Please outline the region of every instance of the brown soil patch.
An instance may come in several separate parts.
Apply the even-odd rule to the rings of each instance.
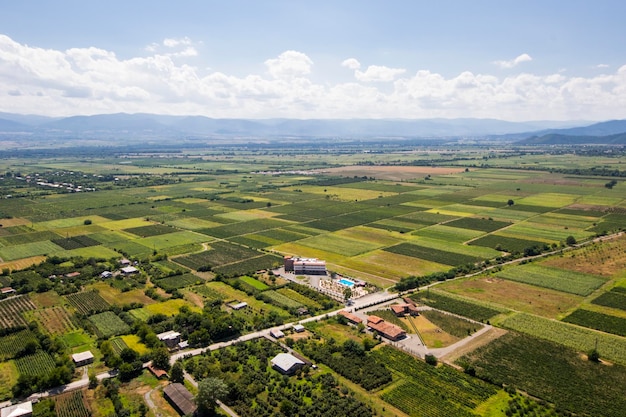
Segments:
[[[44,261],[47,258],[44,256],[36,256],[32,257],[26,258],[12,261],[0,262],[0,269],[9,268],[9,270],[14,271],[21,270],[40,263]]]
[[[469,341],[453,351],[441,357],[441,360],[447,363],[452,363],[463,356],[470,353],[476,349],[489,343],[507,333],[507,331],[500,328],[492,327],[491,329],[469,340]]]
[[[0,219],[0,224],[4,227],[10,227],[22,225],[26,225],[31,224],[31,222],[25,219],[21,218],[13,218],[7,219],[9,218],[2,218],[4,219]]]
[[[448,291],[468,297],[506,307],[513,310],[550,318],[555,318],[578,305],[583,299],[582,297],[511,281],[505,280],[498,282],[489,282],[483,277],[449,282],[441,287]]]
[[[198,307],[203,308],[204,306],[204,301],[202,296],[192,291],[184,291],[184,296],[185,300],[186,300]]]
[[[425,345],[430,348],[441,348],[449,346],[459,341],[460,339],[445,332],[431,322],[424,316],[421,315],[416,317],[409,317],[402,320],[410,320],[416,327]],[[413,329],[410,325],[409,329]]]
[[[461,167],[440,167],[418,166],[345,166],[336,168],[324,169],[323,172],[331,173],[350,177],[357,176],[359,177],[364,176],[387,180],[398,181],[412,179],[429,175],[443,175],[454,174],[464,172],[465,168]]]

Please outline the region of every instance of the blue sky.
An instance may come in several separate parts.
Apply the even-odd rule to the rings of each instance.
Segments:
[[[626,13],[626,1],[368,1],[255,1],[100,1],[5,1],[0,7],[0,111],[60,116],[64,115],[127,112],[148,112],[166,114],[199,114],[211,117],[384,118],[478,117],[511,120],[603,120],[626,117],[626,27],[622,21]]]

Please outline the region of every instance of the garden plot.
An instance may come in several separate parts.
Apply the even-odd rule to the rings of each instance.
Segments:
[[[599,276],[533,264],[527,264],[513,267],[508,267],[496,273],[497,277],[524,283],[582,296],[587,296],[606,282],[605,278]]]

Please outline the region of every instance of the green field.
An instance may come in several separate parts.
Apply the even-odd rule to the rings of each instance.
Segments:
[[[515,281],[565,292],[577,295],[586,296],[590,294],[606,282],[604,278],[599,276],[533,264],[528,264],[506,268],[496,273],[498,277]]]

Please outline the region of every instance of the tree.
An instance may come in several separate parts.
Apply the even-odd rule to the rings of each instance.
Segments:
[[[567,235],[566,241],[565,241],[568,246],[572,246],[576,244],[577,242],[574,236],[570,235],[568,237]]]
[[[346,303],[349,301],[353,294],[351,288],[347,287],[346,287],[344,291],[343,290],[344,299]]]
[[[507,204],[509,207],[514,205],[514,201],[511,199],[510,198],[507,202]]]
[[[152,350],[151,356],[152,358],[152,363],[156,368],[168,371],[170,367],[169,362],[170,357],[167,348],[163,347],[159,347]]]
[[[184,377],[184,371],[183,366],[181,361],[176,361],[172,367],[170,373],[170,381],[176,383],[183,383]]]
[[[433,355],[431,354],[427,354],[426,356],[425,354],[425,359],[426,363],[431,365],[436,366],[438,362],[437,358]]]
[[[599,363],[600,361],[600,355],[597,349],[593,348],[589,353],[588,351],[588,359],[589,361]]]
[[[88,377],[89,381],[88,388],[91,389],[95,389],[98,385],[98,381],[95,369],[92,367],[90,367],[88,373]]]
[[[84,225],[90,225],[92,224],[92,220],[88,219],[85,219],[84,221]]]
[[[198,384],[198,392],[196,396],[196,403],[198,407],[198,414],[201,416],[205,416],[210,415],[215,408],[216,404],[216,401],[227,396],[228,394],[228,387],[222,379],[214,377],[209,377],[201,380]]]

